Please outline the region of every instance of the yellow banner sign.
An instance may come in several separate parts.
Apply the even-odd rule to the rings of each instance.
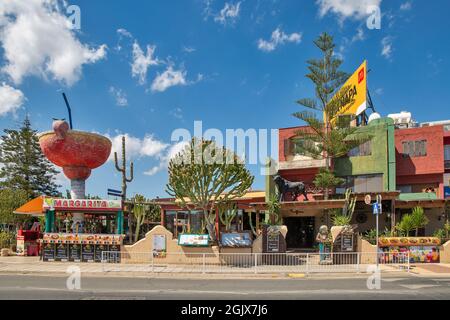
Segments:
[[[334,102],[337,98],[338,107],[338,111],[334,117],[330,119],[333,124],[336,121],[337,117],[344,115],[353,115],[358,116],[366,110],[367,106],[367,61],[364,61],[363,63],[351,77],[347,81],[337,93],[337,94],[330,100]],[[348,91],[344,94],[343,90],[347,90],[348,87]]]

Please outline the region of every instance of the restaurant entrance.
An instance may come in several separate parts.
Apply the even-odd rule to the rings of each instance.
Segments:
[[[315,229],[315,217],[291,217],[289,218],[285,218],[284,222],[288,229],[288,232],[286,238],[287,249],[309,249],[313,248],[314,244],[315,237],[314,233]]]

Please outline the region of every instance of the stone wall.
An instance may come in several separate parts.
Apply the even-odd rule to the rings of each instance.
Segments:
[[[440,247],[440,262],[443,263],[450,263],[450,241],[448,241]]]
[[[173,234],[162,226],[157,226],[146,234],[145,238],[132,245],[124,245],[122,248],[122,263],[132,264],[133,263],[152,263],[151,257],[153,250],[153,237],[159,235],[165,236],[166,240],[166,245],[167,255],[164,257],[160,257],[153,259],[153,263],[158,264],[199,264],[203,263],[203,255],[205,255],[205,264],[216,265],[221,263],[221,259],[229,263],[233,261],[240,262],[238,259],[243,259],[246,257],[237,257],[237,253],[245,255],[248,254],[248,259],[253,251],[253,248],[219,248],[218,246],[208,247],[184,247],[178,245],[178,240],[173,238]],[[258,238],[253,244],[258,243]]]

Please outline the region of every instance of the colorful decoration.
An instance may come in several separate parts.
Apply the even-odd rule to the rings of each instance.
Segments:
[[[429,237],[391,237],[387,238],[379,238],[379,247],[401,247],[422,246],[438,246],[442,243],[439,238]]]

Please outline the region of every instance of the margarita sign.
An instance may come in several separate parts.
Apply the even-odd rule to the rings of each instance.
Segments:
[[[43,210],[51,210],[62,211],[66,210],[71,211],[81,211],[85,210],[94,211],[117,211],[121,210],[122,206],[122,202],[119,200],[101,200],[79,199],[73,200],[69,199],[65,199],[45,198],[43,205]]]

